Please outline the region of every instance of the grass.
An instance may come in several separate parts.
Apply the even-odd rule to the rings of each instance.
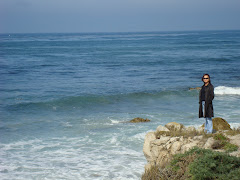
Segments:
[[[235,128],[226,132],[227,136],[228,135],[234,136],[240,134],[240,127],[236,128]]]
[[[147,171],[142,175],[142,180],[168,180],[166,179],[173,180],[185,180],[189,179],[193,180],[220,179],[224,180],[225,179],[237,180],[240,176],[240,157],[230,156],[226,153],[216,152],[211,150],[203,149],[196,147],[188,151],[183,154],[179,154],[175,155],[173,159],[166,168],[162,169],[157,165],[153,166]]]
[[[158,140],[161,136],[179,137],[188,138],[190,138],[188,137],[192,138],[196,136],[203,136],[203,139],[206,139],[210,137],[213,137],[213,134],[207,134],[203,131],[191,130],[193,131],[159,131],[155,132],[155,135]]]
[[[198,136],[203,135],[204,135],[205,137],[206,133],[197,131],[198,130],[194,130],[190,131],[159,131],[155,132],[155,135],[158,140],[162,135],[166,136],[177,137],[183,136],[185,138]]]

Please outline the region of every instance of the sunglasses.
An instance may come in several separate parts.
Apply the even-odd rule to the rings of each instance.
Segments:
[[[210,79],[208,78],[202,78],[205,79]]]

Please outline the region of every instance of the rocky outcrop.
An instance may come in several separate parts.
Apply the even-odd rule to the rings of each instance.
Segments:
[[[130,119],[130,123],[134,123],[145,122],[150,122],[150,120],[146,118],[146,119],[141,118],[137,117],[138,118],[135,118],[131,120]]]
[[[161,166],[160,167],[164,168],[168,162],[170,162],[174,155],[178,153],[183,153],[196,146],[207,149],[212,149],[216,151],[223,151],[225,150],[216,149],[218,141],[211,136],[207,135],[202,132],[203,128],[196,129],[193,127],[184,127],[184,125],[175,122],[171,122],[163,126],[158,126],[155,132],[151,132],[147,133],[144,142],[143,151],[148,163],[145,167],[146,170],[152,166],[157,164]],[[229,139],[231,143],[240,146],[240,135],[232,136],[228,136],[226,135]],[[240,148],[238,148],[238,151],[233,152],[232,155],[240,157]]]

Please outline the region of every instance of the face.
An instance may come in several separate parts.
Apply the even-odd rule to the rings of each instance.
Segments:
[[[210,79],[209,80],[209,76],[205,75],[203,78],[203,82],[205,83],[209,83]]]

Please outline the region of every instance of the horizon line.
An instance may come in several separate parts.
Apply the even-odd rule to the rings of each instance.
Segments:
[[[211,29],[212,30],[204,29],[200,30],[161,30],[145,31],[97,31],[81,32],[49,32],[0,32],[0,34],[87,34],[104,33],[146,33],[163,32],[188,32],[211,31],[240,31],[240,29],[215,29],[217,30]]]

